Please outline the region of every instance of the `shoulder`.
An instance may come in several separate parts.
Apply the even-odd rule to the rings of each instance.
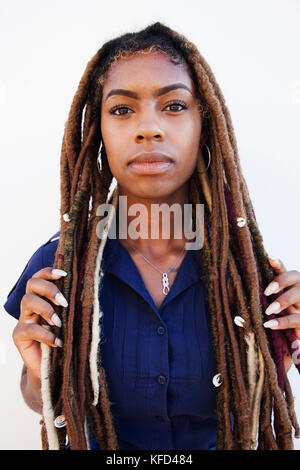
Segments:
[[[56,232],[53,236],[49,238],[47,242],[42,245],[37,251],[38,252],[39,250],[44,266],[41,267],[49,266],[53,265],[58,244],[60,235],[60,232]]]
[[[27,281],[32,277],[34,273],[47,266],[51,266],[53,265],[58,244],[60,232],[56,232],[43,244],[35,251],[27,263],[15,284],[7,295],[7,299],[4,305],[4,308],[9,314],[18,319],[20,315],[20,303],[22,298],[25,294]]]

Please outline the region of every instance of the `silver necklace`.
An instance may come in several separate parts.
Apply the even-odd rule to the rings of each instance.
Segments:
[[[134,246],[126,239],[126,242],[139,254],[144,258],[146,262],[147,262],[155,269],[162,274],[162,291],[164,295],[167,295],[170,289],[170,285],[169,281],[168,274],[175,266],[185,250],[185,246],[184,245],[183,249],[177,258],[174,264],[165,272],[162,271],[158,268],[150,261]]]

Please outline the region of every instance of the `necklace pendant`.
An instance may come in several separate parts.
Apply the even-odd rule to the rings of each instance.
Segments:
[[[163,292],[164,295],[167,295],[170,289],[169,284],[168,274],[166,273],[162,273]]]

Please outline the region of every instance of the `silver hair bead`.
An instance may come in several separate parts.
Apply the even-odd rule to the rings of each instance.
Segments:
[[[234,318],[234,322],[237,326],[242,327],[244,327],[245,320],[240,316],[235,316]]]
[[[237,220],[237,225],[240,227],[242,227],[246,225],[246,221],[245,218],[241,217],[238,217]]]
[[[213,378],[212,381],[215,387],[219,387],[222,383],[221,376],[221,374],[220,373],[216,374]]]
[[[63,214],[63,220],[66,222],[70,222],[71,218],[70,220],[70,217],[68,213],[64,213],[66,214]]]
[[[62,428],[66,426],[66,420],[64,415],[60,415],[55,418],[54,423],[55,427],[60,428]]]

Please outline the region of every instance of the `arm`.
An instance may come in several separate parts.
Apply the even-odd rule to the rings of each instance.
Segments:
[[[290,368],[293,363],[292,357],[291,356],[289,352],[289,350],[286,341],[284,341],[284,348],[283,346],[284,352],[284,362],[285,370],[286,374],[288,372]]]
[[[24,364],[23,366],[21,378],[21,390],[25,403],[34,411],[42,415],[42,406],[41,389],[41,385],[40,378],[36,377],[32,372],[31,374]]]

